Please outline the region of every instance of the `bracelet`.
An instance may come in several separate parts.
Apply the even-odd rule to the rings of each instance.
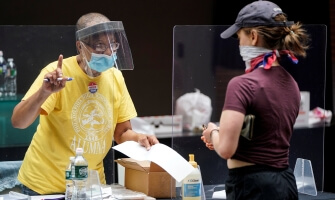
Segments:
[[[212,143],[212,135],[214,131],[215,131],[219,132],[219,128],[215,128],[211,130],[210,135],[210,139]]]

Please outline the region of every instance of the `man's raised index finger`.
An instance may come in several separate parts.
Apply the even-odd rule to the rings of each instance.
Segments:
[[[58,59],[57,70],[56,69],[57,73],[57,77],[62,77],[63,76],[62,71],[62,66],[63,56],[64,55],[60,54]]]
[[[62,64],[63,56],[64,55],[60,54],[58,59],[58,63],[57,68],[62,69]]]

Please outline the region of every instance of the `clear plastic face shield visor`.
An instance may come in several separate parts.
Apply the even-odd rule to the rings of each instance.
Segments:
[[[115,67],[120,70],[133,70],[134,68],[132,56],[130,48],[125,32],[123,25],[121,21],[112,21],[94,25],[77,31],[76,36],[77,41],[80,41],[81,49],[83,58],[86,65],[85,68],[88,75],[92,75],[92,70],[96,71],[101,72],[110,68]]]

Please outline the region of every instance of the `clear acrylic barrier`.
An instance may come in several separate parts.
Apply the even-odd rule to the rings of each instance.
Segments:
[[[0,147],[5,147],[28,146],[36,129],[38,121],[27,129],[22,130],[13,128],[10,119],[13,108],[21,99],[42,69],[44,67],[51,62],[56,61],[61,53],[64,58],[77,55],[75,31],[75,25],[0,25],[0,48],[6,61],[10,58],[14,59],[14,62],[17,68],[17,96],[5,97],[0,95],[0,132],[3,133],[0,137]],[[118,62],[120,67],[121,63],[131,63],[131,65],[122,68],[128,70],[133,69],[132,59],[130,50],[127,44],[128,42],[124,29],[117,34],[121,35],[119,43],[125,44],[124,46],[120,46],[117,52],[128,55],[127,59]],[[0,89],[4,79],[2,69],[0,71]]]
[[[0,25],[0,48],[6,60],[13,57],[18,71],[17,78],[17,96],[7,97],[0,97],[0,147],[1,149],[0,160],[22,160],[26,151],[28,145],[29,145],[38,125],[39,119],[37,119],[31,126],[26,129],[19,129],[13,128],[10,120],[14,106],[18,103],[29,88],[42,68],[51,62],[58,59],[59,54],[63,54],[64,58],[76,55],[78,53],[75,45],[76,41],[75,34],[75,25]],[[105,167],[106,179],[114,176],[113,165],[113,160]],[[0,83],[2,79],[0,76]]]
[[[101,185],[99,177],[98,171],[94,170],[89,170],[88,172],[88,176],[86,184],[86,195],[88,200],[89,200],[98,199],[96,200],[102,199],[102,192]]]
[[[298,158],[294,169],[294,174],[296,178],[296,181],[299,193],[308,194],[308,195],[317,196],[317,191],[316,187],[315,182],[312,165],[311,161],[306,159]]]
[[[204,184],[202,178],[202,174],[201,176],[201,200],[206,200],[205,189],[204,188]],[[201,175],[202,173],[201,172],[200,165],[198,165],[198,168],[200,172]]]
[[[219,121],[225,97],[226,86],[231,78],[244,73],[244,63],[239,53],[238,40],[234,38],[224,39],[220,39],[220,33],[230,26],[224,25],[178,25],[174,27],[173,36],[173,68],[172,91],[172,102],[173,114],[175,114],[176,104],[176,100],[183,95],[187,93],[193,92],[197,89],[203,94],[210,98],[213,109],[210,121],[215,122]],[[326,34],[327,30],[325,25],[305,25],[306,29],[311,35],[312,42],[311,47],[307,52],[307,58],[298,58],[300,62],[296,65],[289,63],[285,63],[285,69],[294,77],[298,84],[301,91],[310,91],[310,111],[316,107],[324,108],[325,104],[326,44]],[[225,160],[221,158],[213,151],[208,150],[200,139],[201,134],[201,130],[184,130],[182,134],[172,131],[171,147],[186,159],[190,153],[194,154],[197,159],[197,163],[201,166],[203,183],[205,185],[223,185],[228,175],[228,171]],[[303,127],[295,128],[291,141],[290,155],[289,165],[293,169],[297,158],[305,158],[310,160],[313,164],[316,187],[318,191],[323,191],[324,163],[324,159],[323,155],[324,147],[324,139],[325,123],[322,122],[318,124],[309,124]],[[197,125],[201,127],[202,123]]]

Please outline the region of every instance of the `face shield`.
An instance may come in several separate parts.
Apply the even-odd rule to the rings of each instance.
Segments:
[[[112,67],[115,67],[120,70],[133,70],[134,66],[131,51],[129,45],[122,22],[120,21],[112,21],[94,25],[77,31],[76,34],[76,39],[81,42],[82,55],[86,63],[86,71],[90,76],[92,73],[89,69],[100,72],[104,71]]]

